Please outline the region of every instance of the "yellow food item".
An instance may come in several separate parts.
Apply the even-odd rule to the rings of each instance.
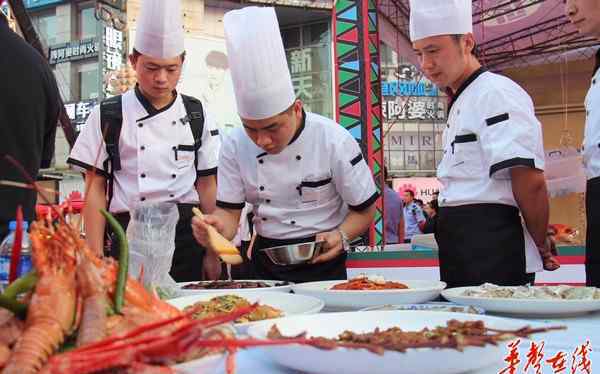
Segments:
[[[202,301],[189,306],[185,308],[184,313],[194,308],[196,311],[192,314],[192,318],[199,319],[207,318],[229,313],[235,310],[243,307],[247,307],[251,305],[249,301],[241,297],[234,295],[223,295],[212,298],[208,301]],[[254,311],[236,320],[236,323],[244,323],[264,320],[269,319],[278,318],[283,316],[283,312],[268,305],[259,305]]]

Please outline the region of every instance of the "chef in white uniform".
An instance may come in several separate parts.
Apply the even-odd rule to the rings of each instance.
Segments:
[[[447,126],[443,134],[444,155],[436,173],[443,186],[439,199],[440,208],[436,236],[439,246],[440,271],[441,279],[451,287],[478,285],[487,282],[505,285],[519,285],[531,282],[535,272],[542,270],[541,252],[550,256],[550,246],[546,234],[549,206],[544,175],[544,160],[541,125],[535,116],[532,100],[524,90],[508,78],[484,70],[472,52],[476,44],[472,32],[472,12],[470,0],[411,0],[410,33],[413,46],[425,75],[439,87],[448,91],[451,97]],[[520,212],[526,227],[522,226]]]
[[[125,227],[129,220],[129,212],[136,204],[167,202],[178,203],[180,218],[176,233],[176,246],[171,273],[176,281],[197,280],[202,277],[204,251],[195,241],[190,227],[192,214],[191,208],[199,204],[204,211],[213,212],[216,195],[216,177],[220,137],[210,115],[200,107],[192,117],[186,108],[187,102],[193,102],[196,109],[200,102],[188,97],[184,98],[176,89],[185,56],[180,0],[143,0],[132,54],[130,60],[137,73],[138,85],[133,89],[94,108],[75,144],[68,162],[86,171],[86,206],[84,212],[87,241],[97,253],[101,254],[104,246],[105,222],[98,209],[107,207]],[[113,111],[122,120],[112,124],[103,131],[101,123],[106,123],[109,112],[100,110],[119,102],[122,109]],[[205,270],[212,279],[218,275],[220,266],[216,258],[211,255],[205,262]],[[110,154],[106,144],[110,144],[107,133],[121,125],[115,140],[116,153]],[[197,136],[192,128],[192,119],[195,123]],[[110,253],[117,256],[116,247]]]
[[[584,140],[584,159],[588,178],[586,196],[587,231],[586,244],[586,282],[588,286],[600,287],[600,48],[596,54],[596,63],[589,90],[585,99],[586,115],[587,113]],[[596,0],[567,0],[565,9],[568,17],[578,29],[580,33],[600,39],[600,2]]]
[[[201,243],[205,242],[205,223],[212,224],[229,239],[235,235],[241,210],[246,202],[253,204],[254,226],[258,236],[253,250],[252,262],[258,278],[300,282],[346,278],[345,258],[348,241],[366,232],[373,219],[378,195],[371,172],[355,139],[342,126],[327,118],[303,110],[303,103],[295,97],[277,19],[273,8],[249,7],[228,12],[224,19],[227,48],[239,115],[244,127],[236,129],[224,140],[219,161],[217,208],[214,214],[203,221],[194,218],[194,232]],[[313,241],[324,240],[324,253],[311,263],[297,266],[275,266],[260,249],[281,245]]]

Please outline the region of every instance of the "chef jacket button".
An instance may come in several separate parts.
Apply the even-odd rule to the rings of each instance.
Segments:
[[[300,155],[297,155],[296,158],[299,162],[302,158]]]
[[[296,221],[291,221],[291,224],[294,225],[296,224]]]
[[[140,148],[143,152],[145,150],[145,146],[142,145]]]
[[[171,175],[173,179],[176,178],[176,174],[173,174]]]
[[[592,82],[593,85],[597,84],[596,83],[596,79],[593,79]]]
[[[266,199],[266,203],[271,203],[271,200],[270,199]]]
[[[143,172],[141,175],[141,178],[145,178],[146,176],[145,172],[144,174]]]
[[[176,146],[172,146],[172,150],[177,150],[177,147]]]
[[[147,199],[145,197],[140,197],[142,198],[139,200],[144,201]]]
[[[143,123],[138,123],[138,127],[141,127],[139,128],[143,127]]]
[[[266,217],[262,217],[262,221],[267,221],[267,218]]]
[[[264,160],[260,159],[259,162],[259,164],[263,164],[264,162]]]
[[[169,198],[174,198],[175,195],[173,194],[168,195],[171,197]]]
[[[177,122],[176,121],[172,121],[172,125],[176,125]]]
[[[260,186],[259,189],[260,191],[264,191],[265,187],[264,186]]]

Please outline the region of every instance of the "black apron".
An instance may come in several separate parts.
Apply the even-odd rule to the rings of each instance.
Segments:
[[[587,286],[591,286],[600,287],[600,177],[598,177],[587,181],[586,202],[587,230],[586,237],[586,282]]]
[[[531,282],[531,275],[526,274],[525,251],[525,245],[519,210],[511,206],[499,204],[475,204],[455,207],[440,207],[438,215],[435,236],[439,249],[440,276],[442,281],[446,282],[448,287],[477,286],[487,282],[505,286],[513,286],[526,284]]]
[[[192,208],[196,205],[192,204],[178,204],[179,216],[179,220],[176,227],[175,247],[170,274],[176,282],[180,282],[197,281],[202,279],[203,258],[206,250],[198,244],[193,235],[191,225],[191,220],[193,216]],[[117,259],[119,255],[118,245],[111,230],[107,226],[107,230],[110,236],[111,245],[109,255]],[[115,217],[126,231],[130,218],[129,212],[115,214]]]
[[[302,243],[315,241],[315,236],[304,238],[285,240],[271,239],[260,236],[257,236],[252,253],[252,262],[254,274],[257,279],[276,280],[298,283],[316,281],[339,280],[343,280],[347,279],[346,266],[346,253],[344,252],[333,260],[327,262],[316,264],[304,264],[285,266],[275,265],[261,249],[285,245]]]

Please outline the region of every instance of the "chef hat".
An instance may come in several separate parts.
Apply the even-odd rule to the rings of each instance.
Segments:
[[[182,22],[182,13],[180,0],[143,0],[141,7],[140,16],[138,17],[134,48],[142,54],[155,58],[165,59],[177,57],[184,52],[184,34]]]
[[[432,36],[445,35],[461,35],[473,32],[472,19],[472,5],[471,0],[410,0],[410,38],[412,42]]]
[[[268,118],[283,112],[292,105],[295,100],[295,95],[277,19],[274,9],[267,7],[248,7],[231,11],[225,14],[224,21],[226,42],[230,69],[237,103],[238,113],[242,118],[258,120]]]

